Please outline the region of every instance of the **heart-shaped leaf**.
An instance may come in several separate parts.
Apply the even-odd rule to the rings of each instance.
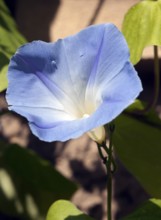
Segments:
[[[49,210],[46,219],[47,220],[95,220],[90,217],[86,215],[76,208],[71,202],[64,200],[60,200],[56,202],[49,208]]]
[[[156,45],[160,46],[161,44],[161,0],[144,0],[139,3],[133,6],[127,13],[124,18],[122,30],[125,37],[129,46],[130,52],[130,57],[133,64],[136,64],[141,58],[143,50],[146,46],[152,45]]]

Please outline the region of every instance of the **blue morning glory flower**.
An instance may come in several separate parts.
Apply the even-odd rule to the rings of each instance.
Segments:
[[[58,41],[54,43],[48,43],[40,41],[35,41],[20,47],[12,58],[9,66],[8,75],[9,85],[7,91],[7,100],[10,110],[14,111],[28,119],[30,128],[34,134],[42,140],[49,141],[64,141],[78,137],[87,132],[95,141],[100,142],[104,139],[105,134],[103,125],[111,121],[123,111],[126,107],[132,103],[142,90],[142,86],[139,78],[137,74],[129,60],[129,51],[127,45],[123,36],[117,28],[112,24],[103,24],[88,27],[77,34]]]

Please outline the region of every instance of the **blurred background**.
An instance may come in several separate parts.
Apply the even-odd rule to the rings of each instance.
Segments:
[[[25,119],[13,113],[7,112],[0,117],[0,134],[2,139],[10,143],[15,143],[19,145],[23,148],[28,148],[33,150],[43,158],[51,162],[54,167],[63,175],[69,179],[77,183],[79,187],[72,197],[72,202],[78,206],[83,211],[98,220],[105,220],[106,212],[106,180],[104,167],[98,156],[96,145],[86,135],[76,140],[72,140],[66,143],[47,143],[40,141],[32,135]],[[110,22],[114,23],[120,30],[124,16],[128,9],[140,0],[33,0],[4,0],[17,24],[19,30],[28,41],[41,40],[50,42],[74,34],[89,25]],[[118,159],[116,154],[118,169],[114,177],[113,184],[114,188],[112,209],[114,218],[116,220],[124,216],[132,211],[142,202],[146,200],[149,196],[144,190],[133,176],[126,170]],[[147,101],[150,99],[152,91],[153,69],[153,52],[151,47],[144,50],[143,58],[136,67],[137,70],[144,83],[144,92],[141,97],[143,100]],[[3,112],[7,110],[7,105],[4,96],[5,92],[0,93],[0,108]],[[20,218],[15,217],[10,217],[1,212],[0,220],[20,220]],[[156,108],[160,111],[160,105]],[[147,74],[143,74],[146,70]]]

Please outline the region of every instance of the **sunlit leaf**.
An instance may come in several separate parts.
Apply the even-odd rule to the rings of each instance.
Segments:
[[[138,209],[133,213],[127,217],[126,217],[121,220],[160,220],[161,218],[161,200],[156,199],[152,199],[150,200],[145,203]]]
[[[86,215],[76,208],[71,202],[64,200],[60,200],[56,202],[50,207],[50,208],[47,215],[46,220],[93,220],[92,218]]]
[[[115,122],[116,128],[114,138],[114,144],[118,155],[120,159],[126,167],[138,180],[146,190],[149,193],[154,197],[161,198],[161,121],[154,112],[152,112],[145,116],[136,117],[125,113],[118,117]]]
[[[1,89],[3,90],[7,88],[8,83],[6,74],[8,69],[8,65],[4,66],[1,70],[1,78],[0,76],[1,84]]]
[[[13,55],[18,47],[26,42],[26,41],[20,33],[18,32],[17,27],[9,12],[9,11],[2,0],[0,0],[0,92],[7,88],[7,82],[6,77],[7,69],[6,65],[8,65],[10,57]],[[4,59],[4,55],[6,58],[7,59]],[[4,67],[5,65],[5,69]]]
[[[4,144],[0,143],[0,211],[14,216],[18,216],[26,220],[40,220],[44,219],[48,209],[52,202],[58,199],[69,199],[73,193],[76,189],[76,186],[64,177],[53,168],[48,162],[43,160],[33,152],[19,147],[14,145],[7,146]]]
[[[128,43],[130,50],[131,60],[133,64],[136,64],[141,58],[143,50],[146,46],[151,45],[156,45],[160,46],[161,44],[161,0],[144,0],[139,3],[135,5],[129,10],[125,16],[122,30],[125,37]]]

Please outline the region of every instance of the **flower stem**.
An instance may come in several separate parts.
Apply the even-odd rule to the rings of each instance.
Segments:
[[[112,132],[111,128],[109,124],[109,150],[108,159],[106,163],[106,166],[108,174],[108,179],[107,183],[108,193],[107,201],[108,207],[108,220],[111,220],[111,212],[112,196],[112,138],[113,130]]]
[[[113,124],[109,124],[108,127],[109,143],[109,147],[107,147],[105,142],[101,144],[99,144],[97,143],[99,154],[102,160],[106,167],[108,177],[107,182],[107,188],[108,192],[107,199],[107,212],[108,220],[111,220],[112,218],[111,208],[112,204],[112,176],[116,168],[115,162],[112,154],[113,134],[114,130],[114,126]],[[104,150],[104,153],[103,152],[102,150]],[[103,154],[105,154],[106,152],[106,155]]]
[[[138,111],[136,111],[136,113],[142,115],[149,112],[150,110],[156,106],[158,100],[160,87],[160,70],[159,61],[158,50],[158,46],[154,46],[154,84],[153,88],[154,88],[152,100],[150,102],[145,108],[145,109]]]
[[[160,72],[159,61],[158,50],[158,46],[154,46],[154,70],[155,78],[154,87],[155,85],[154,90],[155,88],[154,93],[154,98],[152,107],[154,107],[157,103],[159,95],[160,83]]]
[[[157,103],[159,94],[160,82],[160,72],[159,63],[158,50],[158,46],[154,46],[154,87],[153,98],[151,102],[149,104],[145,110],[146,110],[146,112],[150,111]]]

